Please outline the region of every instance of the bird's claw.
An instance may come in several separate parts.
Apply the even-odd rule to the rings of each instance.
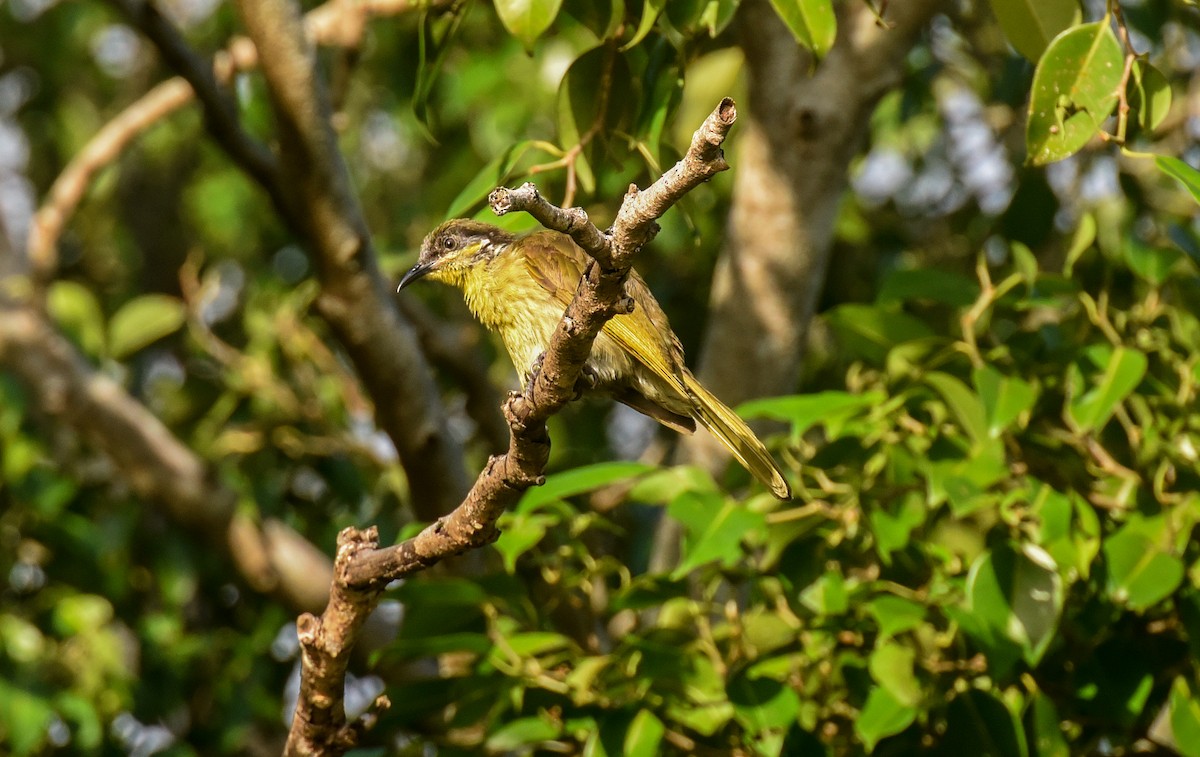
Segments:
[[[578,400],[587,392],[595,388],[598,380],[594,369],[589,364],[583,364],[580,374],[575,383],[572,401]]]

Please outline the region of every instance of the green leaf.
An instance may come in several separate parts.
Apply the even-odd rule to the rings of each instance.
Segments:
[[[0,735],[7,736],[6,744],[17,757],[42,753],[41,748],[45,743],[48,726],[54,716],[54,712],[48,701],[32,693],[8,683],[0,677],[0,713],[4,714],[0,722]]]
[[[628,757],[653,757],[660,753],[660,746],[665,730],[664,724],[654,713],[648,710],[642,709],[634,717],[629,726],[624,739],[624,754]]]
[[[1148,609],[1172,594],[1184,579],[1184,564],[1178,557],[1167,552],[1147,535],[1145,522],[1132,520],[1103,542],[1102,549],[1108,574],[1108,591],[1115,601],[1136,610]]]
[[[932,332],[922,321],[897,309],[854,303],[838,306],[824,316],[846,350],[853,355],[858,355],[877,363],[882,363],[889,349],[898,344],[932,336]]]
[[[1137,60],[1134,64],[1127,94],[1131,111],[1136,115],[1137,123],[1143,130],[1152,131],[1160,125],[1170,110],[1172,99],[1172,94],[1169,82],[1159,70],[1145,61]]]
[[[562,79],[557,96],[557,115],[559,138],[562,147],[567,150],[582,143],[584,135],[593,134],[587,146],[575,159],[576,174],[581,187],[586,194],[594,193],[596,180],[588,155],[598,140],[603,140],[608,134],[625,129],[634,105],[638,102],[631,87],[634,81],[626,56],[607,45],[601,45],[581,54],[571,65]],[[607,97],[598,97],[597,88],[604,82],[610,83]]]
[[[879,685],[885,689],[903,706],[915,707],[920,703],[922,696],[920,685],[916,678],[914,666],[915,650],[911,647],[897,643],[885,641],[877,646],[870,656],[868,666],[871,675]]]
[[[496,9],[501,21],[507,30],[520,41],[527,50],[531,49],[534,41],[552,24],[560,9],[563,0],[495,0]]]
[[[895,269],[888,273],[881,284],[875,301],[880,304],[918,300],[925,300],[957,307],[971,306],[979,296],[979,285],[977,281],[957,273],[933,268],[919,268],[917,269]]]
[[[1184,757],[1200,757],[1200,703],[1185,678],[1177,677],[1172,686],[1169,703],[1170,722],[1174,745]]]
[[[108,336],[109,356],[116,360],[121,360],[179,329],[187,321],[184,303],[177,298],[159,294],[149,294],[137,297],[127,302],[114,313],[108,325]]]
[[[739,561],[743,557],[742,541],[749,533],[762,532],[767,528],[764,516],[731,502],[726,502],[715,514],[707,515],[708,523],[699,536],[686,545],[680,564],[672,574],[673,579],[684,577],[700,566],[712,562],[717,562],[723,566],[729,566]],[[685,495],[671,504],[670,513],[682,522],[698,522],[695,517],[688,518],[677,516],[677,502],[691,499]]]
[[[875,618],[878,624],[881,638],[893,637],[903,632],[917,628],[924,622],[925,614],[925,607],[917,602],[890,594],[883,594],[871,600],[868,605],[868,610]]]
[[[1078,22],[1081,14],[1077,2],[1073,0],[991,0],[990,4],[1007,39],[1019,53],[1031,61],[1037,61],[1053,39],[1064,30]]]
[[[798,43],[810,50],[819,58],[828,53],[836,39],[837,25],[832,0],[770,0],[780,18],[792,33]]]
[[[998,438],[1000,434],[1021,416],[1032,408],[1037,395],[1034,386],[1019,378],[1005,376],[991,366],[986,365],[973,370],[973,380],[984,408],[987,420],[987,434],[989,438]]]
[[[818,615],[840,615],[846,613],[849,608],[849,597],[842,574],[836,570],[829,570],[800,593],[800,603]]]
[[[940,394],[962,427],[971,439],[976,449],[980,447],[990,438],[983,402],[962,381],[948,374],[939,372],[932,372],[925,375],[924,380]]]
[[[1113,349],[1097,385],[1082,396],[1074,398],[1068,406],[1067,412],[1075,427],[1082,433],[1102,428],[1111,417],[1117,405],[1125,399],[1140,383],[1147,369],[1147,357],[1140,352],[1121,346]]]
[[[486,198],[493,189],[505,183],[519,160],[536,143],[529,141],[523,141],[512,145],[502,153],[487,163],[462,189],[451,203],[447,212],[447,218],[453,218],[463,216]]]
[[[886,395],[878,390],[860,394],[838,391],[823,391],[817,393],[758,399],[746,402],[738,406],[737,412],[747,419],[768,418],[789,423],[794,434],[802,434],[815,425],[825,424],[828,435],[834,438],[840,435],[840,430],[847,420],[869,408],[877,406],[886,400]]]
[[[1096,238],[1097,230],[1097,223],[1094,215],[1089,212],[1083,215],[1074,233],[1066,254],[1063,270],[1064,276],[1071,276],[1075,265],[1084,253],[1090,249]]]
[[[667,0],[644,0],[641,18],[633,36],[620,50],[624,52],[636,46],[648,35],[667,3]]]
[[[1075,153],[1094,136],[1117,103],[1117,91],[1123,71],[1123,59],[1120,46],[1106,19],[1071,28],[1055,38],[1039,61],[1034,75],[1026,134],[1027,151],[1031,164],[1042,165],[1062,159]]]
[[[1034,692],[1031,696],[1032,700],[1028,716],[1032,721],[1030,733],[1032,746],[1036,747],[1034,753],[1038,757],[1070,757],[1070,748],[1063,734],[1062,723],[1052,699],[1041,692]]]
[[[84,353],[90,356],[100,356],[104,351],[105,334],[103,326],[104,320],[100,306],[94,294],[87,288],[77,282],[66,280],[57,280],[50,285],[47,292],[46,303],[47,310],[57,323],[75,342]]]
[[[1123,247],[1126,261],[1131,269],[1139,276],[1155,286],[1161,286],[1169,276],[1172,269],[1178,261],[1184,257],[1184,253],[1176,248],[1157,247],[1146,244],[1135,237],[1130,237]]]
[[[507,723],[489,735],[486,744],[487,750],[492,753],[513,751],[525,746],[538,744],[559,737],[562,727],[546,718],[536,716],[518,719]]]
[[[1159,155],[1154,158],[1156,164],[1161,171],[1180,182],[1189,192],[1198,203],[1200,203],[1200,172],[1183,161],[1173,157]]]
[[[1027,663],[1034,666],[1041,659],[1054,635],[1062,609],[1064,592],[1061,579],[1051,557],[1039,547],[1026,544],[1019,553],[1005,546],[986,551],[975,560],[968,574],[967,589],[968,611],[981,622],[983,634],[976,633],[977,640],[986,647],[998,648],[1011,641],[1019,646]]]
[[[501,519],[498,525],[502,533],[493,545],[500,554],[506,571],[510,574],[515,574],[517,560],[541,541],[549,528],[561,521],[559,517],[538,513],[513,513]]]
[[[873,751],[876,745],[884,738],[902,732],[911,725],[917,714],[916,708],[902,704],[883,687],[877,686],[872,689],[862,710],[854,723],[855,732],[862,741],[868,752]]]
[[[613,483],[636,478],[655,470],[654,466],[632,461],[613,461],[584,466],[548,476],[544,485],[527,490],[517,506],[517,511],[528,512],[537,508],[546,503],[598,489]]]
[[[734,717],[746,730],[753,734],[776,729],[786,729],[795,721],[800,708],[800,699],[794,690],[784,683],[768,678],[752,679],[745,675],[738,675],[730,682],[727,693],[734,708]]]

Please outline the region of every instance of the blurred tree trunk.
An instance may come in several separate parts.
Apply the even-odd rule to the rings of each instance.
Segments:
[[[797,43],[766,0],[746,0],[739,9],[737,28],[749,79],[749,103],[744,113],[727,238],[719,259],[712,288],[709,324],[696,371],[703,382],[731,406],[751,398],[794,392],[799,379],[809,325],[825,281],[837,213],[851,161],[864,145],[872,111],[882,95],[902,80],[905,58],[924,26],[947,0],[909,0],[887,4],[882,26],[864,1],[839,4],[837,42],[824,60],[817,62]],[[715,438],[699,433],[685,440],[680,457],[714,471],[723,469],[728,457]],[[667,533],[661,547],[675,540]]]

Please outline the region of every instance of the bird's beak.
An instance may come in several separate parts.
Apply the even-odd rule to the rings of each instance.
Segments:
[[[422,277],[432,271],[435,266],[431,263],[418,263],[411,268],[401,279],[396,290],[398,292],[414,281]]]

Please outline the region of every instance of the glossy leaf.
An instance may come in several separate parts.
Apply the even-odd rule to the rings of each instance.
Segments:
[[[791,32],[797,42],[811,51],[819,58],[827,54],[833,45],[837,31],[837,22],[833,7],[832,0],[771,0],[772,5],[780,18]]]
[[[185,305],[178,298],[157,294],[147,294],[127,302],[113,314],[108,327],[108,355],[114,359],[122,359],[148,346],[154,342],[178,330],[186,322]]]
[[[1028,158],[1033,165],[1042,165],[1062,159],[1078,151],[1096,134],[1117,103],[1117,91],[1123,68],[1122,49],[1106,20],[1074,27],[1056,37],[1039,61],[1034,75],[1026,134]]]
[[[1052,41],[1057,35],[1078,22],[1081,14],[1078,4],[1073,0],[991,0],[990,4],[1006,37],[1016,50],[1031,61],[1037,62]]]
[[[1057,626],[1064,598],[1062,583],[1051,557],[1038,547],[1027,544],[1021,552],[1004,547],[986,552],[972,565],[967,582],[967,595],[969,610],[985,626],[985,634],[978,640],[986,645],[994,646],[1003,639],[1019,645],[1027,664],[1036,665],[1048,647]]]
[[[495,0],[496,9],[502,23],[511,34],[522,42],[526,49],[531,49],[534,41],[552,24],[560,9],[563,0]]]

